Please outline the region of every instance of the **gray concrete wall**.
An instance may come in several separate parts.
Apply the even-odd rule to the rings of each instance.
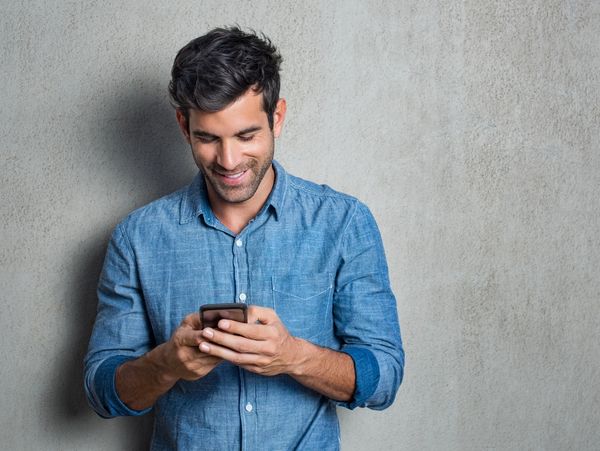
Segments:
[[[289,101],[288,123],[275,153],[290,171],[356,195],[370,205],[381,226],[398,301],[407,353],[406,377],[395,405],[385,412],[340,411],[345,450],[401,449],[406,450],[593,450],[600,444],[600,131],[600,2],[594,0],[418,1],[177,1],[1,1],[0,132],[1,146],[0,355],[0,448],[10,450],[142,449],[147,445],[148,419],[101,420],[86,406],[82,391],[82,361],[95,313],[95,287],[110,229],[130,210],[187,182],[195,171],[165,95],[174,52],[191,38],[215,26],[236,23],[265,31],[284,53],[283,94]]]

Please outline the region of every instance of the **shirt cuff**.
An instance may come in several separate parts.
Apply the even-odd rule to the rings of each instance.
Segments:
[[[374,393],[377,387],[380,377],[379,365],[375,356],[371,351],[363,347],[347,346],[341,351],[351,356],[354,362],[355,372],[355,391],[352,400],[346,403],[339,404],[349,409],[353,409],[357,407],[365,407],[367,401]]]
[[[110,417],[119,416],[138,416],[146,414],[152,409],[151,407],[143,410],[135,410],[128,407],[122,402],[117,393],[115,383],[116,371],[119,366],[125,362],[133,359],[136,357],[117,355],[106,359],[97,369],[94,380],[96,392],[100,400],[102,400],[104,406]]]

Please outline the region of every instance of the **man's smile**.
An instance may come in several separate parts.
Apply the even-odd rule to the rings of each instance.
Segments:
[[[218,177],[222,183],[232,186],[236,186],[242,184],[244,177],[249,170],[247,167],[246,169],[239,171],[229,173],[228,171],[214,170],[213,171]]]

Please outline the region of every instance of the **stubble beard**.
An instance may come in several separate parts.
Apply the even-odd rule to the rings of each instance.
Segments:
[[[274,153],[274,142],[272,144],[270,153],[261,165],[260,160],[252,159],[242,165],[238,166],[232,171],[227,171],[232,173],[245,171],[249,171],[251,178],[248,183],[241,186],[230,186],[220,182],[216,173],[225,171],[217,164],[212,164],[206,168],[202,167],[200,168],[203,174],[206,183],[210,185],[217,196],[224,201],[230,203],[242,203],[252,198],[256,193],[264,177],[272,164]]]

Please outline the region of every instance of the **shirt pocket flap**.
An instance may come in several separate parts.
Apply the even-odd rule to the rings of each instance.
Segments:
[[[331,310],[333,285],[329,274],[324,273],[320,274],[290,274],[283,276],[272,276],[273,305],[279,317],[290,333],[294,336],[306,339],[314,338],[325,333],[332,334],[332,314]]]

